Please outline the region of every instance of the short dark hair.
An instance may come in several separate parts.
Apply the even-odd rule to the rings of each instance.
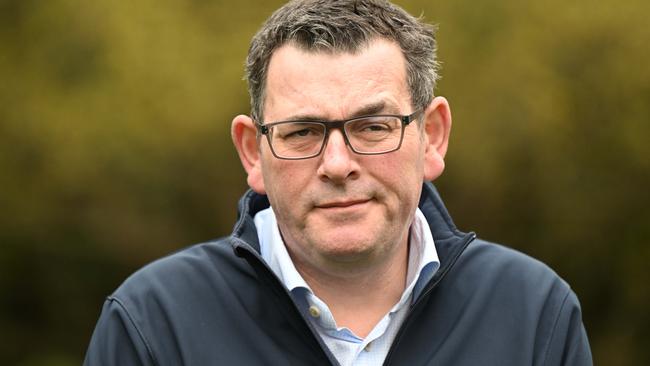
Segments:
[[[295,0],[289,2],[274,12],[252,39],[246,63],[246,76],[251,100],[252,118],[262,121],[268,65],[274,51],[285,44],[290,43],[307,51],[328,52],[346,52],[355,53],[375,39],[380,38],[396,42],[400,47],[405,57],[407,80],[414,108],[424,108],[431,102],[438,76],[439,64],[436,59],[435,26],[424,23],[421,18],[415,18],[401,8],[387,1],[381,0]]]

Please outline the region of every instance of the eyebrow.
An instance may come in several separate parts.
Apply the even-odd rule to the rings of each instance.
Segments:
[[[351,115],[350,118],[358,117],[366,115],[371,115],[380,113],[385,111],[386,109],[386,103],[383,101],[378,101],[364,106]]]
[[[391,114],[397,114],[398,109],[391,104],[388,104],[384,101],[378,101],[365,105],[358,109],[349,116],[344,119],[348,119],[355,118],[359,117],[384,113]],[[281,121],[315,121],[324,122],[331,121],[326,118],[319,116],[311,114],[297,114]]]

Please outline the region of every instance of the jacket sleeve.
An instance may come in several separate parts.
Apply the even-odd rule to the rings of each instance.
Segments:
[[[577,366],[592,366],[593,362],[587,335],[582,321],[580,305],[576,296],[573,291],[569,290],[562,306],[555,324],[553,333],[547,351],[547,355],[545,365],[552,366],[558,365]]]
[[[155,365],[149,346],[130,315],[117,299],[109,298],[105,303],[90,342],[83,366],[108,366]]]

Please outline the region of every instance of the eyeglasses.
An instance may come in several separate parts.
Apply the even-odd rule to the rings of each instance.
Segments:
[[[365,116],[339,121],[304,121],[296,120],[276,122],[265,124],[256,121],[256,125],[260,133],[266,136],[273,155],[278,159],[296,160],[312,158],[318,156],[323,150],[332,129],[338,129],[342,131],[345,142],[355,153],[365,155],[375,155],[389,153],[397,150],[401,147],[405,127],[417,118],[420,110],[408,115],[377,115]]]

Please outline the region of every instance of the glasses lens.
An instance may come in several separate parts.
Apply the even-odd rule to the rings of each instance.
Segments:
[[[345,125],[345,131],[350,143],[355,150],[360,153],[378,153],[392,151],[399,147],[402,135],[402,122],[398,117],[384,116],[372,116],[348,121]]]
[[[320,151],[325,135],[325,129],[324,125],[320,123],[302,122],[288,122],[275,125],[270,128],[269,135],[272,147],[276,155],[287,158],[302,158],[316,155]]]

